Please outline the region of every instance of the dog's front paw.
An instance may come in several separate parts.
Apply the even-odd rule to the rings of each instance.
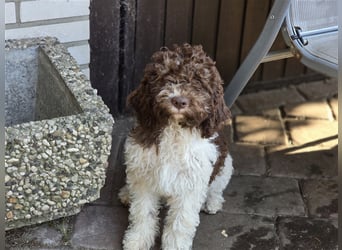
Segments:
[[[203,204],[203,205],[201,209],[203,211],[208,214],[215,214],[222,209],[223,204],[222,204],[223,202],[216,200],[210,200]]]
[[[216,214],[220,209],[221,211],[221,208],[211,207],[205,206],[202,208],[202,212],[203,211],[208,214],[213,214],[211,215]]]
[[[166,237],[165,234],[163,235],[162,244],[162,249],[165,250],[191,250],[192,248],[192,244],[193,238],[191,237],[187,237],[186,235],[182,234],[181,235],[176,233],[174,233],[174,235]]]
[[[130,198],[129,191],[127,184],[125,186],[120,189],[118,196],[120,200],[123,205],[128,206],[130,202]]]
[[[127,230],[124,237],[123,242],[123,250],[148,250],[152,247],[153,243],[151,239],[148,238],[150,237],[144,237],[144,234],[141,232],[136,232],[133,230]]]

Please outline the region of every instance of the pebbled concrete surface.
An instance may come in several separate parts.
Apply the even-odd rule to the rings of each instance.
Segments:
[[[244,95],[240,97],[234,108],[234,117],[232,127],[227,133],[231,141],[230,150],[234,160],[235,172],[225,194],[224,210],[214,216],[201,213],[201,221],[194,240],[193,250],[224,250],[228,249],[241,250],[249,249],[268,250],[282,249],[286,250],[301,249],[333,250],[337,248],[337,112],[337,82],[333,80],[302,84],[284,89]],[[112,250],[121,249],[122,236],[127,225],[127,208],[121,206],[116,197],[119,188],[123,185],[124,171],[121,151],[124,139],[133,121],[123,117],[114,129],[112,153],[110,157],[106,184],[98,201],[84,207],[81,213],[66,223],[68,230],[60,228],[61,221],[57,221],[51,226],[63,235],[59,247],[48,247],[41,241],[35,240],[33,249],[105,249]],[[17,230],[7,231],[7,246],[13,247],[19,236]],[[276,126],[270,128],[261,121],[275,120]],[[32,246],[32,240],[15,246]],[[265,97],[279,96],[282,100],[272,99],[264,100]],[[157,238],[155,250],[161,244]],[[243,128],[235,121],[243,121]],[[314,110],[309,104],[315,102]],[[262,109],[251,108],[262,105]],[[259,105],[260,99],[264,101]]]

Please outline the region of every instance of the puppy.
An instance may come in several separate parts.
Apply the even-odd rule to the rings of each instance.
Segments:
[[[222,194],[230,179],[233,169],[232,162],[225,139],[228,136],[221,133],[223,127],[230,118],[230,112],[224,103],[222,81],[213,61],[206,55],[201,46],[192,46],[185,44],[171,49],[163,48],[152,56],[152,62],[146,65],[143,78],[139,86],[128,97],[128,104],[134,109],[137,122],[125,143],[126,184],[119,192],[119,197],[122,202],[129,205],[129,226],[124,236],[123,243],[123,248],[127,250],[146,250],[151,248],[159,231],[158,215],[161,204],[161,198],[166,203],[168,210],[164,223],[162,238],[162,249],[166,250],[191,249],[196,230],[200,220],[199,215],[201,209],[212,215],[221,209],[224,201]]]

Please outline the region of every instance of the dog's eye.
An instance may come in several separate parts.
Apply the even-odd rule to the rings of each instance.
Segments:
[[[177,81],[169,81],[166,85],[166,86],[171,87],[175,85],[178,85],[180,83]]]
[[[178,80],[171,83],[174,85],[184,85],[188,84],[188,82],[184,80]]]

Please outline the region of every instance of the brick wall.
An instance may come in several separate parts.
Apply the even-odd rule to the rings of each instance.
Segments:
[[[5,39],[9,39],[24,38],[42,36],[52,36],[56,37],[67,47],[69,51],[76,60],[85,74],[89,77],[89,66],[90,54],[88,42],[89,38],[89,8],[90,0],[5,0]]]

